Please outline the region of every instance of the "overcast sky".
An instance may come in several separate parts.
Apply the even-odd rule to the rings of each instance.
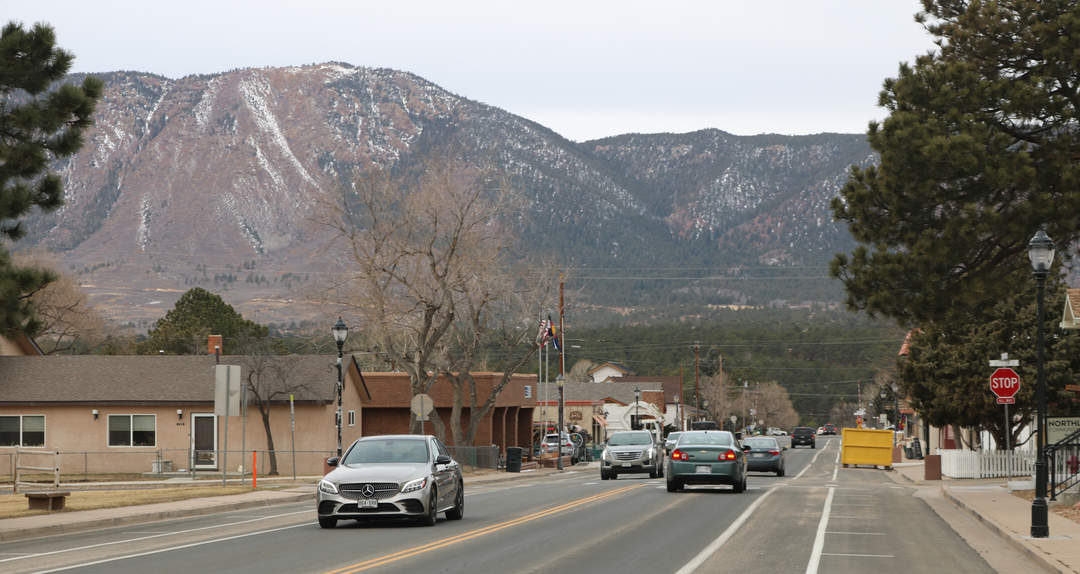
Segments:
[[[0,13],[5,21],[46,22],[55,27],[59,45],[75,54],[74,72],[146,71],[174,78],[247,67],[283,66],[332,61],[410,71],[460,95],[495,106],[538,122],[577,142],[627,132],[682,132],[714,127],[740,135],[763,133],[802,134],[825,132],[864,133],[869,120],[885,117],[876,103],[883,79],[895,76],[899,64],[933,48],[931,37],[912,18],[921,6],[918,0],[830,0],[592,1],[346,1],[104,1],[0,0]]]

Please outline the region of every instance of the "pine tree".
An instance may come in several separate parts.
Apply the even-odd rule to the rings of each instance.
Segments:
[[[155,354],[161,351],[171,354],[200,354],[206,351],[207,336],[211,334],[222,335],[224,346],[221,354],[238,352],[239,346],[267,336],[268,328],[246,319],[218,295],[197,287],[183,294],[172,309],[149,330],[148,340],[138,345],[137,354]]]
[[[21,219],[36,206],[45,212],[55,210],[63,203],[61,182],[59,176],[47,172],[49,162],[72,155],[81,147],[83,132],[90,126],[95,104],[102,91],[102,83],[97,78],[87,77],[80,86],[67,84],[55,85],[63,80],[73,61],[71,54],[56,47],[53,29],[45,24],[36,24],[30,31],[15,23],[8,23],[0,33],[0,240],[16,241],[25,234]],[[53,280],[55,276],[47,270],[15,267],[6,248],[0,245],[0,333],[24,332],[34,334],[42,325],[35,317],[30,296]]]
[[[836,218],[847,223],[859,245],[852,254],[837,254],[831,272],[845,283],[849,307],[889,316],[911,326],[946,320],[1023,289],[1033,289],[1026,255],[1028,241],[1041,226],[1061,247],[1071,244],[1080,236],[1080,130],[1078,119],[1080,97],[1080,3],[1062,0],[1016,0],[1008,2],[971,2],[967,0],[924,0],[924,11],[916,17],[936,39],[937,49],[900,66],[898,77],[886,80],[879,102],[890,114],[881,124],[871,123],[868,134],[872,148],[881,156],[879,165],[852,169],[849,180],[832,206]]]

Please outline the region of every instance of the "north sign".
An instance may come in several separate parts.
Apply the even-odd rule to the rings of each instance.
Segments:
[[[1020,379],[1017,373],[1010,368],[998,368],[992,374],[990,378],[990,390],[999,398],[1011,398],[1016,394],[1020,387]]]

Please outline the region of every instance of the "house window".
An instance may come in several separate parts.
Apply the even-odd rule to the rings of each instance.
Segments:
[[[108,415],[108,446],[156,446],[155,430],[156,426],[156,415]]]
[[[348,426],[355,426],[355,410],[349,410],[347,414]]]
[[[45,445],[45,415],[13,415],[11,416],[0,416],[0,446],[17,446],[32,447]]]

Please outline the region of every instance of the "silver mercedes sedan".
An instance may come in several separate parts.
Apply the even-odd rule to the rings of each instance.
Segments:
[[[463,518],[464,504],[463,480],[460,465],[452,458],[444,444],[436,437],[428,435],[387,435],[360,438],[347,449],[340,461],[335,457],[328,460],[328,464],[337,467],[320,480],[317,490],[317,504],[318,522],[322,528],[333,528],[340,519],[398,518],[417,518],[423,525],[434,526],[438,512],[445,512],[446,519],[457,520]]]

